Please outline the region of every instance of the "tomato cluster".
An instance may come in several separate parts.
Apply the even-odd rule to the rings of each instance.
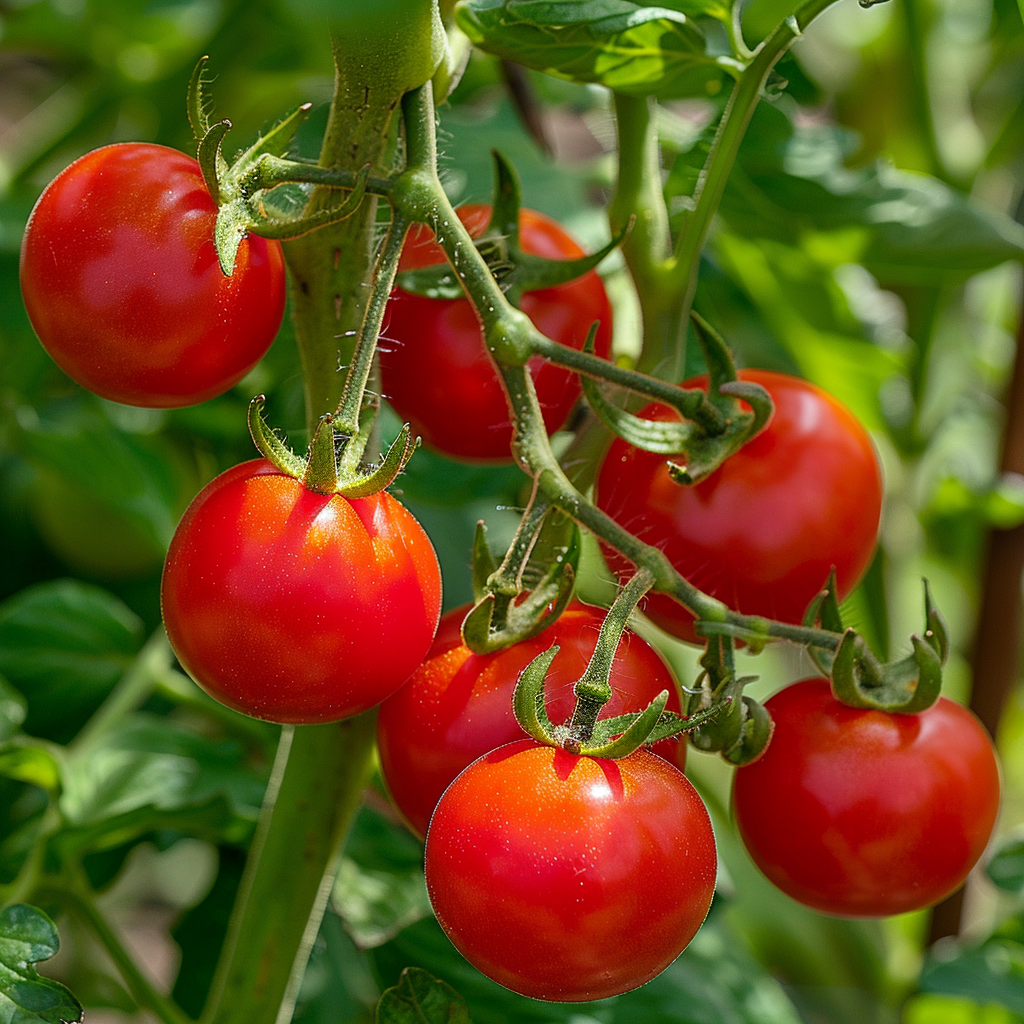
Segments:
[[[257,460],[228,469],[200,492],[182,518],[167,555],[160,594],[166,632],[182,665],[215,699],[244,714],[280,723],[307,724],[341,720],[379,705],[379,760],[390,794],[413,831],[426,838],[425,871],[431,902],[443,929],[472,963],[501,984],[534,998],[577,1002],[614,995],[650,981],[681,952],[705,919],[714,892],[717,858],[709,814],[685,775],[686,739],[673,737],[614,760],[528,739],[512,712],[512,691],[526,666],[554,644],[560,648],[546,679],[546,714],[558,726],[567,722],[604,618],[601,611],[574,601],[544,633],[495,653],[475,654],[460,635],[468,606],[440,619],[441,577],[432,544],[413,516],[386,491],[321,492],[271,461]],[[255,237],[242,240],[232,277],[221,274],[212,240],[217,209],[195,161],[160,146],[107,146],[76,161],[47,187],[32,213],[21,254],[22,289],[32,323],[47,350],[75,381],[115,401],[162,408],[203,401],[236,384],[266,352],[282,320],[285,272],[280,245]],[[971,714],[944,698],[916,716],[855,709],[838,702],[824,679],[794,683],[767,702],[776,732],[764,755],[734,775],[733,804],[738,831],[756,864],[783,891],[823,913],[878,917],[932,905],[960,885],[984,850],[998,811],[999,773],[990,741]],[[740,379],[765,387],[775,408],[767,427],[701,482],[685,487],[671,475],[665,458],[615,439],[597,474],[595,501],[615,521],[661,551],[690,582],[736,611],[797,624],[833,570],[839,599],[853,589],[873,556],[883,487],[871,440],[849,411],[814,385],[783,374],[749,370]],[[427,299],[395,289],[380,361],[384,393],[429,445],[458,459],[508,460],[513,426],[473,308],[465,299]],[[608,355],[612,315],[603,286],[592,270],[570,283],[524,293],[520,305],[544,334],[578,350],[595,321],[597,355]],[[610,668],[609,718],[641,711],[667,689],[670,713],[683,714],[675,679],[655,648],[626,630]],[[549,434],[563,425],[582,391],[574,374],[537,358],[528,364]],[[582,254],[555,222],[525,209],[519,219],[522,250],[557,260]],[[675,637],[698,642],[692,613],[662,593],[647,598],[646,614]],[[425,226],[409,235],[400,268],[424,268],[444,258]],[[474,237],[486,230],[491,208],[477,205],[458,212]],[[634,566],[607,548],[608,565],[624,580]],[[639,414],[650,421],[679,418],[654,404]]]

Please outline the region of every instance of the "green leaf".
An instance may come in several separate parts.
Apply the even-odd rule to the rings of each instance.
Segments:
[[[6,907],[0,914],[0,1019],[6,1024],[57,1024],[81,1021],[83,1008],[63,985],[38,975],[33,964],[52,958],[59,950],[59,938],[53,922],[40,910],[22,903]]]
[[[26,699],[0,674],[0,742],[6,741],[16,734],[25,720],[27,712]]]
[[[0,775],[37,786],[51,794],[55,795],[59,792],[61,784],[61,765],[51,752],[41,745],[24,739],[19,739],[0,746]]]
[[[1024,837],[1018,837],[1002,844],[986,866],[985,872],[991,882],[1001,890],[1018,894],[1024,892]]]
[[[121,429],[90,403],[82,403],[58,414],[25,424],[17,439],[28,460],[35,466],[51,471],[68,483],[82,489],[108,509],[125,516],[162,558],[180,517],[198,482],[187,478],[178,455],[163,439]],[[149,417],[144,424],[155,423],[153,411],[130,411],[129,416]]]
[[[383,993],[377,1008],[376,1024],[471,1024],[465,1001],[451,986],[434,978],[427,972],[418,968],[406,968],[402,973],[398,985],[388,989]]]
[[[919,983],[922,992],[965,998],[979,1004],[997,1003],[1018,1014],[1024,1014],[1024,947],[1019,942],[997,937],[989,940],[978,947],[961,950],[953,958],[944,960],[930,959],[923,968]]]
[[[432,914],[424,880],[422,845],[405,829],[365,806],[356,818],[332,893],[332,907],[344,923],[345,929],[359,949],[370,949],[389,941],[405,927]]]
[[[823,261],[860,263],[885,282],[928,283],[945,279],[959,279],[1024,255],[1024,229],[1003,213],[988,208],[930,176],[899,169],[882,162],[850,171],[844,162],[856,147],[856,137],[844,129],[822,126],[796,128],[781,109],[763,103],[755,110],[719,211],[731,230],[743,238],[767,238],[793,245],[810,245]],[[677,159],[665,187],[670,198],[690,195],[711,139],[707,138]]]
[[[477,47],[531,68],[578,82],[598,83],[620,93],[669,99],[714,95],[721,91],[728,63],[707,55],[703,32],[681,11],[642,5],[624,0],[468,0],[457,8],[457,23]]]
[[[110,849],[160,828],[171,828],[218,842],[244,843],[251,833],[263,798],[265,774],[249,766],[238,744],[211,740],[177,723],[138,713],[102,735],[100,740],[69,759],[61,808],[69,824],[53,841],[62,851]]]
[[[28,700],[26,731],[61,743],[70,740],[130,665],[143,643],[143,627],[137,616],[114,596],[95,586],[70,580],[58,580],[29,587],[0,604],[0,671]]]

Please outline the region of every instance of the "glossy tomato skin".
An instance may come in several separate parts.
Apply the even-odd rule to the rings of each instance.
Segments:
[[[252,235],[242,241],[232,277],[222,275],[212,241],[217,208],[204,183],[197,161],[175,150],[151,144],[123,143],[97,149],[74,162],[47,186],[32,211],[21,248],[21,289],[30,320],[45,349],[69,376],[94,393],[121,403],[151,407],[177,407],[204,401],[228,390],[256,365],[273,341],[282,320],[285,298],[285,276],[281,244]]]
[[[426,884],[436,916],[453,943],[474,966],[500,984],[531,998],[574,1002],[610,997],[646,983],[668,966],[689,942],[706,916],[714,890],[717,859],[711,823],[705,807],[684,775],[662,758],[642,749],[621,760],[588,758],[524,739],[495,750],[473,763],[448,787],[432,818],[426,845]]]
[[[417,296],[396,288],[389,303],[387,324],[379,351],[384,395],[429,447],[458,459],[474,461],[509,461],[512,429],[504,392],[484,345],[481,326],[467,299],[445,300]],[[595,341],[595,353],[606,358],[611,345],[611,309],[600,277],[593,270],[569,283],[523,294],[520,307],[546,337],[581,350],[592,322],[601,322]],[[549,434],[561,428],[582,391],[577,376],[538,357],[528,362]],[[557,222],[537,212],[524,209],[520,213],[521,245],[526,252],[554,259],[571,259],[584,253]],[[399,270],[409,270],[444,262],[444,254],[428,228],[418,224],[409,232]],[[471,204],[458,208],[457,213],[474,238],[483,233],[491,214],[489,205]]]
[[[339,720],[371,708],[391,694],[409,677],[429,648],[439,619],[441,583],[437,559],[428,538],[411,514],[386,492],[357,500],[316,494],[261,459],[230,468],[208,485],[189,506],[170,544],[162,580],[162,611],[169,639],[179,660],[198,683],[216,699],[242,713],[274,722],[304,724]]]
[[[841,916],[878,917],[910,911],[933,905],[957,889],[983,853],[996,821],[1000,789],[999,769],[989,738],[974,715],[945,697],[919,715],[897,715],[851,708],[835,700],[825,679],[808,679],[785,688],[766,703],[776,726],[768,751],[757,761],[735,771],[732,806],[740,834],[755,863],[774,884],[796,900],[822,912]]]
[[[678,570],[698,588],[741,612],[797,624],[835,566],[840,600],[852,590],[870,563],[876,542],[882,502],[882,476],[870,437],[848,409],[819,388],[799,378],[763,370],[745,370],[739,378],[763,385],[771,395],[776,409],[767,427],[703,481],[693,486],[678,485],[669,477],[666,457],[638,450],[620,439],[614,441],[598,473],[596,504],[640,539],[663,550]],[[683,606],[663,594],[650,594],[642,610],[659,626],[683,640],[699,642],[692,628],[693,617]],[[634,570],[626,558],[605,548],[608,565],[625,580]],[[665,406],[651,405],[640,414],[648,418],[676,418]],[[683,386],[706,386],[706,379],[697,379]]]
[[[466,766],[496,747],[525,737],[512,712],[512,694],[519,675],[535,656],[556,644],[561,648],[547,675],[545,689],[549,718],[558,725],[570,720],[574,704],[573,684],[583,673],[596,644],[605,611],[574,601],[553,625],[538,636],[492,654],[476,655],[461,642],[460,629],[469,605],[443,615],[431,650],[406,684],[381,705],[378,720],[378,747],[382,773],[396,805],[417,835],[425,835],[430,816],[445,789]],[[638,635],[625,631],[610,672],[613,697],[602,710],[602,718],[642,710],[663,690],[669,690],[668,710],[681,714],[677,685],[671,671],[658,652]],[[651,748],[681,769],[685,766],[686,740],[682,737],[664,741]]]

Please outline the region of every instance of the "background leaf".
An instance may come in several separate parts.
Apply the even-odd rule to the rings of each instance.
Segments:
[[[73,580],[55,580],[28,588],[0,604],[0,673],[26,697],[28,710],[24,726],[29,733],[59,742],[68,742],[129,666],[142,645],[143,632],[141,620],[117,598],[96,586]]]
[[[32,964],[53,958],[60,946],[56,929],[51,920],[41,911],[25,904],[15,904],[0,911],[0,1018],[15,1024],[55,1024],[82,1020],[82,1007],[63,985],[39,976]]]

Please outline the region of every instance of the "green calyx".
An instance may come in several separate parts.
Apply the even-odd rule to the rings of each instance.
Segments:
[[[383,458],[376,466],[364,467],[360,461],[369,439],[372,416],[365,417],[366,424],[353,436],[335,434],[332,415],[322,416],[313,435],[306,459],[298,456],[268,427],[263,415],[265,396],[259,395],[251,401],[248,414],[248,423],[253,442],[262,455],[283,473],[300,480],[307,489],[322,495],[338,494],[347,498],[369,497],[387,488],[405,467],[419,443],[419,438],[413,439],[407,423]]]
[[[933,600],[928,583],[924,580],[925,629],[922,636],[911,634],[911,653],[895,662],[881,664],[856,631],[843,625],[836,594],[834,571],[826,586],[814,600],[805,615],[805,624],[821,623],[822,628],[842,637],[833,652],[811,646],[809,650],[818,667],[830,677],[833,693],[837,700],[852,707],[907,714],[918,713],[933,705],[941,693],[942,668],[948,658],[949,644],[946,624]]]
[[[492,653],[539,634],[556,620],[571,600],[580,556],[580,537],[578,525],[565,513],[549,507],[532,505],[521,521],[516,534],[501,564],[497,563],[488,547],[484,522],[478,523],[474,540],[472,561],[474,605],[462,625],[463,642],[477,654]]]
[[[520,243],[519,215],[521,204],[521,188],[518,176],[507,159],[496,150],[492,152],[495,165],[495,183],[490,220],[484,232],[474,243],[509,301],[516,305],[524,292],[550,288],[579,278],[599,265],[609,253],[622,244],[632,227],[632,221],[602,248],[593,253],[576,259],[556,260],[524,252]],[[463,287],[448,262],[399,273],[397,282],[405,291],[428,298],[455,299],[463,297]]]
[[[526,733],[539,742],[563,748],[571,753],[604,758],[624,758],[643,745],[650,745],[674,735],[696,729],[712,720],[724,710],[728,702],[718,704],[686,719],[665,710],[670,692],[662,691],[643,711],[603,719],[599,717],[601,709],[611,698],[613,693],[609,678],[614,655],[630,614],[653,583],[653,575],[641,568],[620,593],[607,615],[600,631],[594,652],[583,675],[574,685],[576,704],[569,723],[554,725],[547,714],[544,690],[546,675],[559,650],[557,644],[538,655],[521,673],[513,693],[513,708],[517,721]]]
[[[707,477],[732,454],[758,434],[771,418],[773,406],[767,391],[759,385],[739,380],[729,349],[720,335],[696,313],[690,313],[709,373],[708,390],[679,388],[671,404],[683,418],[683,422],[669,422],[644,419],[616,406],[605,398],[598,380],[581,376],[585,397],[598,418],[611,430],[630,444],[643,450],[674,457],[669,463],[670,475],[679,484],[691,485]],[[594,330],[587,339],[585,351],[593,352]]]
[[[364,196],[370,168],[366,166],[354,176],[343,199],[306,215],[293,216],[276,213],[268,196],[279,182],[265,183],[263,171],[267,162],[283,156],[311,108],[311,104],[302,105],[263,135],[230,165],[222,154],[222,142],[232,123],[228,119],[211,124],[207,112],[209,105],[203,90],[206,56],[196,66],[190,82],[187,106],[189,119],[198,144],[197,158],[207,187],[218,207],[214,236],[214,241],[222,274],[231,277],[240,243],[249,233],[280,240],[298,237],[318,228],[345,220],[358,209]]]
[[[701,751],[719,753],[724,760],[735,766],[747,765],[760,757],[770,742],[774,725],[766,709],[752,698],[743,694],[744,686],[756,680],[757,676],[737,677],[734,668],[734,642],[730,636],[715,635],[709,638],[701,662],[704,670],[689,697],[686,709],[691,721],[697,721],[701,715],[719,707],[723,710],[710,721],[700,722],[690,734],[690,742]]]

